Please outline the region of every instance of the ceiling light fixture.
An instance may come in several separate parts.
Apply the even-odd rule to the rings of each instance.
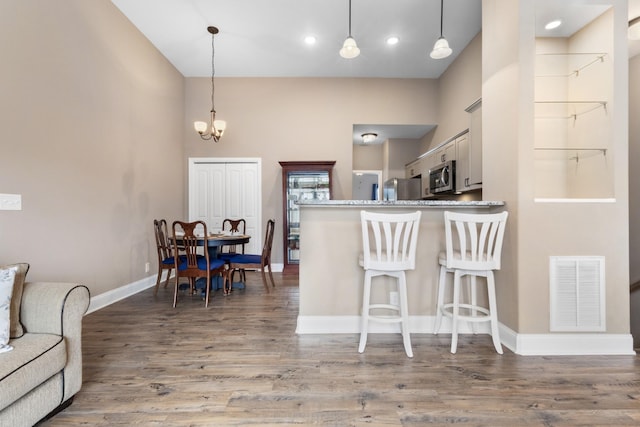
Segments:
[[[360,54],[360,50],[357,46],[355,39],[351,36],[351,0],[349,0],[349,31],[348,36],[339,52],[341,57],[347,59],[351,59],[356,57]]]
[[[396,36],[391,36],[386,39],[386,44],[389,45],[394,45],[398,44],[399,40],[400,39]]]
[[[212,34],[212,58],[211,62],[212,66],[211,83],[211,101],[210,124],[200,121],[194,122],[194,127],[195,129],[203,140],[209,140],[213,139],[216,143],[220,140],[226,128],[226,122],[223,120],[216,120],[216,115],[214,99],[215,89],[214,79],[215,73],[215,66],[214,59],[215,55],[214,40],[215,35],[219,32],[218,28],[211,26],[206,29]]]
[[[304,37],[304,40],[307,45],[313,45],[315,44],[317,40],[315,36],[311,35]]]
[[[430,57],[434,59],[442,59],[447,57],[451,55],[452,51],[447,41],[443,36],[443,0],[441,0],[441,9],[440,32],[440,36],[435,43],[433,49],[430,54]]]
[[[629,21],[628,36],[628,38],[632,40],[640,40],[640,16],[639,16]]]
[[[378,135],[375,133],[365,133],[361,135],[364,144],[372,143],[376,139]]]
[[[548,22],[545,26],[545,30],[551,30],[557,28],[562,24],[562,20],[558,19]]]

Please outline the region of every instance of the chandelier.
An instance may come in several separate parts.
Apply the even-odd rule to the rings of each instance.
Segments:
[[[215,64],[214,60],[215,56],[215,52],[214,37],[219,31],[217,27],[211,26],[206,29],[212,36],[212,52],[211,67],[212,71],[211,76],[211,100],[210,123],[208,124],[202,121],[198,121],[194,122],[194,127],[195,129],[203,140],[209,140],[213,139],[216,143],[221,139],[226,127],[226,122],[223,120],[216,120],[216,115],[214,99],[215,89],[215,84],[214,80],[215,72]]]

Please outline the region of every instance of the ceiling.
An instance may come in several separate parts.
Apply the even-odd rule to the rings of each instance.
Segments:
[[[451,57],[438,60],[430,59],[429,53],[440,34],[440,0],[352,0],[352,34],[362,52],[356,59],[343,59],[338,52],[348,34],[349,1],[344,0],[111,0],[122,12],[185,77],[211,77],[211,37],[206,28],[214,25],[221,31],[215,37],[215,71],[217,77],[309,77],[438,78],[481,29],[481,0],[444,0],[443,33],[453,50]],[[585,0],[536,0],[536,22],[541,23],[552,17],[563,18],[563,26],[550,36],[567,36],[603,12],[603,6],[582,7],[579,14],[572,6]],[[379,133],[379,143],[388,138],[420,138],[434,125],[426,124],[422,126],[394,126],[354,125],[354,143],[360,143],[359,133],[370,131]],[[640,0],[629,0],[629,16],[640,16]],[[631,42],[630,56],[640,53],[640,42]],[[399,37],[399,44],[388,46],[384,41],[390,35]],[[312,34],[317,40],[314,45],[307,45],[303,39]]]
[[[207,31],[208,26],[216,26],[221,31],[215,37],[216,61],[216,77],[370,77],[393,78],[437,78],[481,29],[481,0],[445,0],[444,5],[443,32],[454,52],[450,57],[442,60],[431,60],[429,53],[440,33],[440,0],[352,0],[352,34],[361,50],[360,56],[350,60],[340,57],[338,52],[348,34],[349,1],[344,0],[111,0],[130,20],[169,60],[186,77],[211,76],[211,36]],[[391,35],[397,36],[400,42],[394,46],[387,46],[384,39]],[[305,44],[304,38],[308,35],[316,36],[317,42],[312,46]]]

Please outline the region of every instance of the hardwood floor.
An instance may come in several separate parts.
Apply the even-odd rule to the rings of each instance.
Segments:
[[[172,288],[161,288],[155,298],[152,288],[84,317],[84,384],[72,405],[41,425],[46,426],[103,426],[126,425],[159,426],[269,426],[302,425],[355,426],[373,425],[396,426],[444,425],[495,426],[640,426],[640,358],[631,356],[519,357],[505,348],[505,355],[496,355],[489,336],[461,336],[456,356],[449,353],[449,335],[413,334],[414,359],[406,358],[400,334],[370,334],[365,354],[357,353],[358,335],[295,335],[298,300],[297,284],[292,278],[276,274],[276,291],[266,295],[258,273],[247,272],[248,288],[224,297],[221,291],[213,293],[208,310],[199,296],[180,295],[177,308],[172,308]]]

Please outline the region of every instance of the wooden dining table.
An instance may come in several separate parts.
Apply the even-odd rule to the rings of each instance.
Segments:
[[[205,240],[210,259],[218,259],[219,249],[220,248],[225,245],[231,245],[244,244],[250,241],[251,236],[249,235],[234,233],[210,233],[206,238],[203,236],[197,236],[198,238],[197,242],[198,246],[205,246]],[[213,290],[223,289],[222,281],[220,276],[211,277],[211,285]],[[179,247],[183,244],[181,237],[181,235],[169,236],[169,241]]]

